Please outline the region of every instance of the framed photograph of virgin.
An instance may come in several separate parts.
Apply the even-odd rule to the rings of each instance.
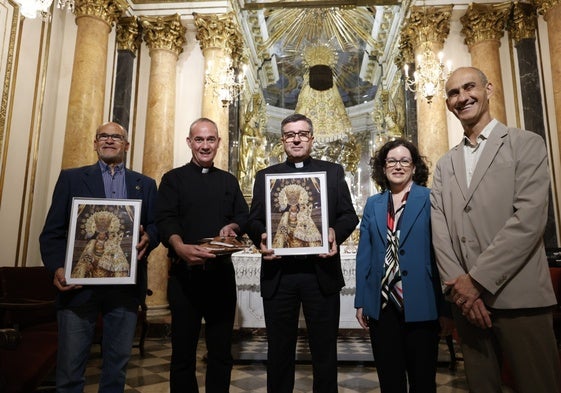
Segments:
[[[136,247],[139,237],[141,200],[123,199],[73,198],[70,221],[65,266],[65,276],[67,283],[83,285],[96,284],[132,284],[136,283],[137,252]]]
[[[274,250],[276,255],[306,255],[327,253],[329,249],[328,236],[329,225],[328,220],[326,172],[309,172],[307,173],[275,174],[265,174],[266,191],[267,233],[267,247]]]

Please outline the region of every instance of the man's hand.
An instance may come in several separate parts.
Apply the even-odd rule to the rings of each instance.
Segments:
[[[356,318],[360,326],[364,329],[369,329],[368,321],[368,317],[363,314],[363,308],[357,308],[356,313]]]
[[[474,303],[480,296],[482,291],[476,281],[472,279],[469,274],[464,274],[451,281],[443,283],[449,287],[450,287],[450,296],[452,300],[457,306],[461,308],[464,315],[471,309]]]
[[[333,256],[337,254],[338,251],[336,242],[336,238],[334,229],[330,227],[328,231],[329,250],[328,253],[321,254],[317,255],[322,258],[328,258]]]
[[[54,286],[60,291],[67,291],[81,288],[81,286],[77,285],[72,285],[74,284],[68,285],[66,282],[64,271],[64,268],[60,267],[55,272],[53,282]]]
[[[490,328],[492,325],[490,314],[480,296],[481,296],[482,290],[479,284],[468,274],[464,274],[451,281],[444,282],[450,289],[450,297],[454,304],[461,309],[462,313],[470,323],[483,329]]]
[[[281,257],[274,254],[274,250],[270,249],[267,248],[267,235],[266,233],[262,233],[261,237],[260,250],[259,250],[262,255],[264,260],[271,260],[280,259]]]
[[[216,258],[216,255],[212,253],[206,248],[202,246],[197,245],[185,244],[174,247],[175,252],[180,258],[188,263],[188,265],[199,265],[204,264],[207,259]]]
[[[140,225],[140,239],[136,247],[137,251],[137,260],[141,260],[146,252],[149,245],[150,241],[149,235],[145,232],[143,227],[144,226]]]
[[[463,315],[467,318],[469,322],[482,329],[491,328],[492,324],[490,316],[491,314],[487,309],[483,302],[480,298],[475,301],[470,309],[465,311],[462,309]]]
[[[226,237],[234,237],[238,236],[239,226],[239,225],[235,223],[231,223],[229,224],[224,226],[219,232],[219,236]]]

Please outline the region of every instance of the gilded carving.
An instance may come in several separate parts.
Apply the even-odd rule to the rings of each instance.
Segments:
[[[9,34],[6,34],[8,31],[8,26],[5,27],[5,36],[9,41],[2,43],[7,46],[7,51],[1,54],[4,62],[5,60],[5,67],[2,94],[0,108],[0,202],[2,196],[5,173],[5,168],[6,152],[8,147],[9,135],[8,131],[10,126],[7,114],[13,109],[8,107],[10,96],[12,94],[12,107],[13,105],[13,93],[12,74],[14,67],[14,55],[19,17],[18,12],[14,11],[16,4],[12,2],[8,2],[12,8],[12,13],[11,22],[6,17],[6,22],[10,22]]]
[[[176,15],[160,16],[144,16],[140,17],[140,22],[143,29],[143,38],[147,45],[151,49],[162,49],[171,51],[178,55],[183,52],[183,45],[186,40],[185,35],[186,29],[181,23],[180,14],[174,14]]]
[[[408,41],[414,49],[427,42],[431,42],[443,45],[450,31],[450,19],[453,6],[430,7],[419,7],[417,6],[411,7],[411,14],[403,29],[402,36],[403,42]]]
[[[99,18],[105,22],[110,26],[113,26],[114,22],[125,12],[128,7],[126,0],[76,0],[75,3],[74,12],[77,18],[87,16]]]
[[[136,54],[140,44],[140,38],[138,21],[136,17],[123,17],[118,20],[116,27],[116,39],[118,47],[118,50],[126,50]]]
[[[241,36],[234,22],[234,14],[230,13],[218,15],[214,14],[210,15],[194,13],[195,21],[195,25],[197,28],[196,38],[199,42],[202,51],[207,48],[218,48],[224,50],[226,54],[232,55],[237,46],[241,41]]]
[[[397,55],[393,62],[400,68],[404,66],[405,64],[409,64],[414,63],[415,59],[414,55],[414,51],[412,43],[412,37],[410,37],[410,33],[404,29],[401,34],[400,39],[399,47]]]
[[[543,15],[545,20],[547,21],[549,16],[549,11],[555,7],[559,6],[560,3],[561,5],[561,0],[534,0],[533,3],[537,6],[537,10],[540,15]]]
[[[509,26],[509,31],[515,43],[519,43],[522,39],[535,38],[537,26],[537,17],[536,8],[533,4],[526,3],[514,2],[512,17]]]
[[[506,3],[488,4],[483,4],[471,3],[466,12],[460,19],[463,26],[462,31],[465,37],[465,44],[470,47],[477,43],[488,40],[500,40],[504,33],[507,21],[510,15],[512,7],[512,2],[504,2]]]

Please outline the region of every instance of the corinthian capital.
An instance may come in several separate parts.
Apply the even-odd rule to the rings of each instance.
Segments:
[[[195,23],[197,30],[196,38],[199,42],[200,46],[202,50],[209,48],[218,48],[223,50],[227,53],[231,55],[240,47],[242,42],[241,35],[234,20],[234,14],[230,13],[219,15],[213,14],[206,15],[194,13]]]
[[[490,4],[483,4],[471,3],[468,7],[466,13],[460,20],[463,26],[462,31],[465,37],[465,43],[470,47],[475,44],[487,40],[500,40],[504,33],[505,26],[511,11],[512,6],[512,2]]]
[[[116,35],[117,45],[119,50],[126,50],[132,52],[133,54],[137,52],[139,46],[140,40],[138,21],[136,17],[122,17],[121,19],[120,17],[116,26]]]
[[[110,26],[113,26],[114,22],[121,16],[128,7],[126,0],[76,0],[74,11],[76,18],[87,16],[99,18],[105,22]]]
[[[419,7],[417,6],[411,7],[411,14],[402,33],[402,42],[408,42],[415,48],[426,42],[432,42],[442,45],[449,34],[451,12],[453,6],[430,7]]]
[[[515,2],[513,8],[511,23],[509,29],[511,35],[516,44],[523,39],[530,38],[535,38],[537,26],[537,17],[536,8],[533,4],[525,3]]]
[[[178,55],[182,53],[185,40],[185,35],[186,29],[181,23],[180,17],[179,13],[174,15],[164,16],[141,16],[140,20],[143,30],[143,38],[147,45],[151,49],[163,49],[171,51]]]
[[[547,21],[549,16],[549,11],[553,8],[557,6],[561,3],[561,0],[533,0],[533,3],[537,6],[537,10],[540,15],[543,15],[545,20]]]

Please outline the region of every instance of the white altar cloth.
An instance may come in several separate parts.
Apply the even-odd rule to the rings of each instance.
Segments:
[[[238,306],[236,323],[237,327],[258,328],[265,326],[260,293],[260,276],[261,254],[242,251],[232,254],[232,260],[235,268],[238,291]],[[348,253],[343,250],[341,256],[341,262],[342,270],[346,285],[341,292],[341,301],[340,324],[340,328],[360,328],[355,317],[354,300],[355,288],[355,253]],[[301,318],[301,326],[304,322],[302,316]]]

